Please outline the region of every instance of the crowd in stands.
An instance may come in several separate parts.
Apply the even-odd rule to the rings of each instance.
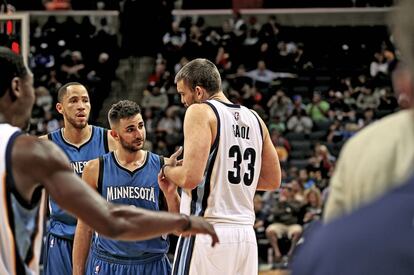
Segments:
[[[379,118],[397,110],[399,106],[391,85],[390,76],[397,61],[394,50],[384,27],[285,27],[278,24],[275,17],[270,16],[267,22],[260,25],[254,17],[245,18],[236,13],[219,27],[206,26],[202,17],[194,22],[190,18],[174,21],[161,37],[162,44],[141,102],[147,134],[147,148],[161,155],[169,155],[183,142],[182,129],[185,110],[176,91],[173,77],[186,62],[196,57],[208,58],[218,66],[223,80],[223,89],[234,103],[242,104],[258,112],[267,124],[283,168],[282,187],[278,192],[258,193],[254,199],[257,217],[255,227],[259,241],[259,253],[263,261],[282,262],[292,255],[296,243],[304,230],[311,222],[320,218],[336,159],[343,144],[356,133]],[[93,124],[104,99],[109,94],[120,54],[116,37],[108,31],[105,18],[93,25],[86,17],[79,23],[70,17],[63,23],[59,23],[51,16],[45,24],[32,23],[30,66],[35,75],[36,103],[33,113],[31,132],[35,134],[43,134],[54,130],[61,126],[61,120],[54,110],[57,89],[65,82],[78,81],[87,85],[91,94],[93,113],[91,119]]]
[[[35,76],[35,83],[37,99],[34,108],[31,132],[38,135],[60,127],[61,118],[54,108],[57,101],[57,92],[61,85],[73,81],[84,83],[89,89],[93,107],[91,119],[95,120],[104,100],[111,90],[111,82],[114,78],[118,61],[119,49],[116,36],[109,31],[106,19],[102,18],[96,25],[92,24],[88,16],[83,18],[79,23],[73,17],[69,17],[61,23],[57,21],[55,17],[50,16],[44,25],[39,25],[35,20],[31,25],[31,43],[29,65]]]
[[[182,9],[229,9],[234,8],[235,5],[250,8],[297,8],[334,7],[383,7],[392,5],[393,0],[337,0],[333,1],[327,0],[239,0],[235,1],[229,0],[200,0],[196,1],[188,0],[182,0]]]
[[[182,144],[182,119],[185,111],[176,92],[173,80],[175,73],[189,60],[195,57],[204,57],[214,61],[222,74],[224,90],[233,102],[242,104],[257,111],[266,122],[283,167],[283,183],[279,192],[258,193],[255,200],[257,218],[255,227],[259,241],[261,258],[265,261],[285,263],[293,253],[295,245],[304,230],[311,222],[320,218],[329,187],[329,180],[335,166],[336,159],[343,144],[361,129],[378,119],[399,109],[399,105],[392,89],[390,76],[397,62],[394,49],[388,39],[386,29],[380,28],[289,28],[278,25],[274,17],[270,16],[267,23],[258,26],[252,17],[247,21],[236,15],[224,22],[220,28],[206,27],[201,19],[193,23],[190,19],[172,22],[170,30],[163,37],[164,49],[158,56],[153,73],[149,78],[142,105],[145,109],[145,120],[151,124],[148,137],[150,148],[160,154],[172,153],[177,146]],[[375,41],[366,39],[368,31],[378,33]],[[348,43],[352,37],[353,45]]]
[[[303,8],[326,7],[382,7],[391,6],[394,1],[392,0],[337,0],[333,1],[327,0],[242,0],[244,1],[239,0],[235,3],[231,0],[199,0],[195,1],[191,0],[182,0],[180,3],[182,9],[229,9],[236,8],[241,5],[252,8]],[[6,1],[18,10],[67,10],[71,9],[76,10],[118,10],[121,2],[125,2],[125,0],[33,0],[29,1],[11,0]],[[165,5],[176,6],[176,0],[167,0]]]

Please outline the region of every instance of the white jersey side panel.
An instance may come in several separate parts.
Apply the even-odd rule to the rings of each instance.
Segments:
[[[31,259],[26,263],[15,256],[18,255],[16,250],[15,239],[15,235],[13,231],[14,226],[11,222],[10,215],[13,211],[10,201],[11,201],[11,197],[10,193],[7,189],[7,184],[6,180],[7,176],[7,166],[6,168],[8,144],[14,135],[19,133],[20,129],[7,124],[0,124],[0,173],[1,177],[0,196],[2,205],[0,208],[0,274],[8,274],[19,275],[23,273],[26,274],[39,274],[39,260],[42,241],[43,217],[43,213],[36,213],[35,221],[37,230],[32,235],[32,248],[33,253]],[[45,193],[42,191],[41,201],[39,209],[44,209],[45,205]],[[23,272],[16,271],[16,266],[20,266]]]
[[[1,184],[0,193],[2,206],[0,210],[0,274],[16,274],[15,265],[16,262],[15,255],[14,237],[9,223],[8,213],[9,207],[7,204],[6,181],[6,153],[7,145],[11,136],[16,132],[20,130],[7,124],[0,124],[0,164]]]
[[[206,101],[216,114],[218,131],[215,143],[212,147],[209,157],[203,180],[196,189],[190,191],[186,190],[182,195],[181,212],[189,214],[203,215],[210,223],[223,223],[253,225],[255,217],[253,205],[253,198],[256,190],[261,167],[261,161],[263,141],[262,130],[259,120],[251,110],[239,105],[227,104],[213,100]]]

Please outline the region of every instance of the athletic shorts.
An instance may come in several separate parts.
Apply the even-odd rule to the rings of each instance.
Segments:
[[[85,275],[94,275],[98,274],[113,275],[129,275],[134,274],[141,275],[171,275],[171,265],[166,254],[155,254],[152,256],[142,260],[134,259],[125,259],[115,258],[109,255],[97,252],[93,247],[90,251],[87,263]]]
[[[258,255],[256,237],[252,226],[215,224],[214,227],[221,242],[214,247],[211,246],[211,237],[206,235],[198,235],[179,239],[176,250],[173,268],[173,275],[227,275],[231,274],[250,275],[258,273]]]
[[[43,272],[44,275],[72,275],[72,255],[73,241],[68,239],[58,237],[48,232],[44,247],[43,264],[44,265]]]

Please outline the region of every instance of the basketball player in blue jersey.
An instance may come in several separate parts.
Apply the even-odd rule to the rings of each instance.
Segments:
[[[180,238],[177,247],[173,270],[173,274],[242,274],[249,275],[258,273],[258,254],[255,234],[253,228],[255,217],[253,206],[253,200],[256,190],[275,190],[280,185],[281,175],[279,160],[265,124],[257,114],[243,106],[231,103],[221,90],[221,78],[216,66],[206,59],[195,59],[184,66],[177,74],[175,80],[183,104],[188,107],[184,121],[184,154],[182,166],[173,167],[168,164],[164,165],[161,174],[167,181],[183,188],[180,212],[202,216],[214,224],[221,243],[213,249],[207,245],[210,239],[197,236]]]
[[[77,82],[71,82],[62,86],[58,92],[58,102],[56,106],[57,111],[63,116],[64,123],[64,127],[41,137],[50,139],[65,152],[69,159],[74,172],[81,177],[86,162],[113,150],[115,146],[115,142],[106,129],[88,124],[91,107],[87,89],[81,84]],[[64,275],[68,275],[72,274],[72,256],[73,240],[77,223],[76,218],[61,209],[53,199],[49,198],[50,220],[47,236],[44,249],[44,275],[50,275],[59,274]]]
[[[43,188],[47,191],[50,195],[62,208],[78,217],[101,234],[108,237],[128,241],[149,239],[158,236],[179,231],[189,234],[203,233],[212,235],[214,240],[213,244],[218,241],[217,236],[212,226],[204,220],[198,217],[151,211],[140,208],[110,203],[103,199],[98,193],[87,186],[79,177],[75,175],[64,152],[52,142],[24,134],[21,129],[27,129],[34,101],[33,76],[24,64],[22,57],[17,55],[7,48],[0,46],[0,173],[1,177],[0,188],[0,256],[0,274],[9,275],[39,274],[39,258],[46,200]]]
[[[167,190],[162,182],[158,185],[158,175],[165,158],[142,149],[146,139],[146,135],[144,123],[139,106],[133,102],[125,99],[113,105],[108,114],[109,122],[111,126],[111,134],[117,142],[117,149],[113,151],[87,163],[84,170],[83,179],[96,190],[108,201],[119,204],[126,204],[157,211],[162,209],[161,204],[166,202],[165,210],[173,212],[179,212],[179,197],[176,186]],[[84,223],[79,222],[76,232],[74,246],[74,274],[80,275],[87,274],[94,274],[119,275],[126,274],[167,275],[171,274],[171,268],[167,255],[169,244],[166,236],[144,241],[126,242],[112,240],[98,234],[91,243],[93,232]],[[177,156],[182,153],[179,149],[167,162],[175,166]]]

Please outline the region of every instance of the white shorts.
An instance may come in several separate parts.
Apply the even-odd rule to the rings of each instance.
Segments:
[[[258,274],[258,255],[256,237],[252,226],[215,224],[214,226],[219,238],[220,243],[211,248],[211,237],[206,235],[198,235],[195,237],[180,238],[177,244],[173,269],[173,275],[237,275],[249,275]]]

